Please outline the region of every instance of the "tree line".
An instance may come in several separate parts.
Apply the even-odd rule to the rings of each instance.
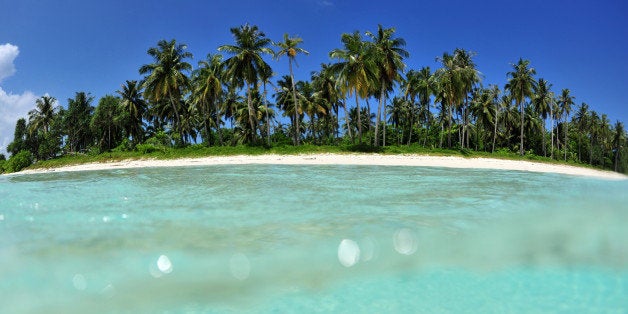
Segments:
[[[328,145],[357,144],[376,148],[393,145],[417,145],[428,148],[444,148],[492,152],[507,151],[584,163],[621,172],[628,172],[627,136],[622,122],[611,123],[607,115],[596,112],[585,103],[578,104],[567,87],[554,93],[552,84],[537,75],[529,60],[520,59],[507,74],[508,82],[502,87],[484,84],[474,61],[475,53],[459,48],[435,58],[440,64],[439,69],[408,69],[404,61],[410,54],[405,49],[405,39],[395,36],[395,29],[379,26],[376,32],[356,32],[341,34],[342,46],[329,52],[330,63],[322,63],[306,80],[295,81],[293,69],[297,56],[310,54],[301,47],[303,39],[285,34],[282,41],[274,42],[255,26],[247,24],[230,29],[235,42],[218,47],[217,53],[209,54],[194,67],[190,63],[193,57],[186,45],[173,40],[162,40],[146,51],[153,61],[139,67],[140,80],[127,80],[115,94],[102,97],[96,102],[88,92],[77,92],[64,109],[53,97],[47,95],[37,99],[34,109],[17,121],[13,141],[7,148],[12,157],[21,154],[40,161],[68,154],[109,151],[113,149],[149,151],[158,146],[182,147],[198,143],[209,146],[230,145]],[[287,60],[289,72],[274,81],[270,59]]]

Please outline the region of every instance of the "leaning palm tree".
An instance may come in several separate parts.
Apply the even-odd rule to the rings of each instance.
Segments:
[[[143,124],[143,117],[146,111],[147,107],[146,101],[141,96],[142,93],[138,82],[134,80],[127,80],[125,84],[121,86],[121,90],[117,91],[121,98],[120,105],[122,109],[129,117],[124,127],[127,134],[131,136],[133,143],[138,144],[142,141],[144,135]]]
[[[521,117],[520,134],[520,155],[523,156],[525,151],[524,146],[524,131],[525,123],[524,119],[525,115],[524,108],[524,99],[532,97],[536,83],[533,77],[536,73],[535,69],[529,67],[529,60],[520,59],[517,64],[513,64],[513,72],[508,72],[509,80],[505,87],[513,96],[519,107]]]
[[[262,58],[262,54],[274,55],[274,53],[269,47],[272,43],[270,39],[266,38],[264,33],[259,30],[257,26],[252,26],[246,24],[237,28],[230,28],[235,40],[235,45],[223,45],[218,48],[219,51],[224,51],[233,55],[233,56],[223,62],[226,68],[226,76],[227,80],[240,89],[246,84],[247,91],[246,92],[247,97],[248,117],[250,128],[249,138],[251,142],[255,141],[257,126],[257,121],[252,97],[253,89],[257,89],[257,82],[263,68],[270,67]]]
[[[558,103],[560,107],[561,116],[563,117],[564,121],[563,125],[564,133],[564,141],[563,145],[564,151],[564,160],[567,161],[568,137],[568,118],[571,111],[572,105],[574,105],[574,97],[570,95],[570,89],[563,89],[559,98]]]
[[[36,100],[36,108],[28,112],[29,118],[29,131],[31,134],[36,133],[40,130],[42,130],[44,134],[48,133],[51,125],[54,119],[56,108],[55,106],[56,102],[56,98],[46,95]]]
[[[298,37],[291,37],[286,33],[284,36],[284,41],[275,43],[280,49],[276,54],[276,59],[284,55],[288,55],[289,66],[289,70],[292,83],[292,91],[293,101],[296,107],[295,114],[300,111],[299,100],[297,99],[295,83],[292,64],[296,61],[296,55],[299,53],[305,54],[309,54],[309,52],[297,46],[304,41],[303,39]],[[294,144],[299,145],[300,132],[295,132]],[[295,118],[296,124],[296,130],[299,130],[299,119]]]
[[[377,76],[377,69],[372,52],[372,45],[363,41],[360,32],[356,31],[352,34],[343,33],[341,40],[345,49],[335,49],[330,52],[330,57],[340,61],[332,66],[338,72],[340,83],[340,88],[343,94],[351,96],[355,95],[357,112],[362,112],[360,109],[359,98],[364,98],[368,97],[374,77]],[[362,143],[362,129],[361,114],[356,114],[359,143]]]
[[[551,91],[552,85],[542,78],[540,78],[535,88],[533,97],[532,102],[535,107],[537,111],[546,122],[548,115],[552,117],[552,110],[554,99],[554,95]],[[542,125],[542,138],[543,152],[545,157],[547,156],[546,152],[545,135],[545,122]],[[552,146],[551,148],[553,152],[553,127],[552,130]]]
[[[168,102],[174,114],[174,129],[181,137],[182,142],[185,142],[181,130],[181,110],[182,98],[190,85],[190,81],[186,73],[192,70],[192,66],[184,60],[188,58],[192,58],[192,53],[184,51],[188,47],[184,44],[177,44],[173,38],[171,41],[161,40],[158,42],[157,47],[151,47],[147,52],[150,56],[154,58],[154,63],[144,65],[139,69],[139,73],[143,75],[147,75],[142,82],[142,88],[144,88],[144,96],[149,100],[155,103],[161,103]]]
[[[376,119],[374,138],[375,136],[374,145],[379,147],[379,140],[378,131],[381,118],[382,108],[385,108],[385,101],[387,92],[391,91],[393,87],[393,83],[400,80],[400,73],[404,71],[405,65],[402,60],[409,57],[409,53],[403,48],[407,42],[402,38],[394,38],[395,28],[383,29],[381,23],[378,27],[377,35],[367,31],[366,35],[372,39],[379,82],[380,87],[379,102]]]

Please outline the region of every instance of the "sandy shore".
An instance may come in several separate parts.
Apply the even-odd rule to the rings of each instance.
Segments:
[[[458,168],[491,169],[554,173],[579,176],[584,176],[615,180],[627,180],[628,176],[610,171],[605,171],[562,165],[554,165],[535,162],[480,158],[444,157],[439,156],[411,155],[348,154],[316,154],[294,155],[276,155],[271,154],[256,156],[243,156],[245,155],[196,158],[188,158],[172,160],[157,160],[153,159],[141,160],[129,160],[117,162],[84,164],[50,169],[24,170],[18,174],[28,174],[67,171],[81,171],[111,169],[138,168],[143,167],[170,167],[200,165],[260,164],[286,164],[321,165],[337,164],[342,165],[379,165],[402,166],[420,166]]]

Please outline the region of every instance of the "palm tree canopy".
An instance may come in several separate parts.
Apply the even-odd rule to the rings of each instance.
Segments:
[[[384,83],[385,90],[389,90],[392,89],[392,83],[400,79],[400,73],[405,69],[405,65],[402,60],[409,57],[409,54],[403,47],[407,44],[403,38],[394,38],[395,28],[384,29],[380,23],[376,35],[367,30],[366,35],[371,38],[374,49],[375,58],[379,73],[380,83]]]
[[[545,119],[546,119],[551,110],[554,103],[554,95],[551,90],[552,84],[548,83],[544,78],[540,78],[535,88],[533,97],[532,102],[539,114]]]
[[[235,28],[231,28],[230,30],[234,37],[235,41],[235,45],[224,45],[219,47],[218,50],[234,55],[225,61],[224,64],[226,68],[226,77],[230,79],[237,87],[241,87],[246,83],[252,85],[256,82],[263,67],[270,67],[262,58],[262,54],[274,55],[274,53],[269,47],[272,43],[270,39],[266,38],[264,33],[259,30],[257,26],[251,26],[248,24]]]
[[[308,55],[309,52],[297,46],[303,42],[303,39],[298,37],[291,37],[285,32],[282,42],[273,43],[281,49],[276,53],[275,58],[279,59],[278,58],[286,54],[290,59],[294,61],[297,54],[300,53]]]
[[[222,93],[223,78],[222,55],[218,54],[213,55],[208,54],[205,60],[199,61],[197,69],[192,74],[192,80],[194,83],[193,94],[194,102],[201,103],[212,102],[220,97]]]
[[[42,129],[44,133],[48,133],[50,125],[54,119],[56,99],[53,97],[46,95],[36,100],[36,108],[28,112],[29,118],[29,126],[30,124],[29,132],[33,133],[41,129]]]
[[[150,56],[154,58],[154,63],[144,65],[139,69],[139,73],[143,75],[147,75],[142,84],[146,98],[156,102],[166,100],[179,99],[183,93],[184,89],[189,87],[189,79],[185,72],[191,71],[192,67],[185,59],[192,58],[192,53],[184,51],[188,47],[184,44],[177,44],[174,39],[170,41],[162,40],[158,42],[157,47],[151,47],[147,52]]]
[[[509,78],[505,88],[509,90],[513,96],[514,100],[518,103],[523,102],[524,98],[533,96],[533,91],[536,86],[536,82],[533,77],[536,73],[535,69],[530,67],[530,60],[524,60],[520,58],[517,64],[513,64],[513,71],[506,74]]]
[[[568,117],[571,111],[572,105],[574,105],[574,103],[575,97],[570,95],[570,90],[568,89],[563,89],[561,93],[561,95],[558,100],[558,103],[560,107],[561,113],[563,116]]]
[[[330,52],[330,58],[337,59],[340,61],[332,66],[339,75],[340,87],[343,94],[353,95],[353,91],[357,92],[358,96],[364,98],[368,97],[372,83],[377,75],[378,71],[372,51],[372,46],[369,42],[364,42],[359,32],[357,31],[351,34],[344,33],[340,39],[344,46],[344,49],[335,49]]]

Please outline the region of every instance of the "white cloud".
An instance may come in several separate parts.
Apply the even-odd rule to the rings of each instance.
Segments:
[[[30,91],[27,91],[21,94],[7,94],[0,86],[0,153],[6,154],[6,148],[10,142],[12,142],[16,122],[20,118],[26,118],[28,112],[34,108],[35,102],[38,97]]]
[[[0,83],[3,79],[13,75],[16,71],[13,62],[18,55],[19,51],[18,47],[8,43],[6,44],[0,45]]]
[[[0,153],[6,154],[6,148],[13,139],[13,135],[16,123],[19,118],[26,118],[27,113],[35,106],[36,95],[29,91],[19,94],[7,93],[0,86]],[[19,53],[18,47],[7,43],[0,46],[0,83],[4,79],[14,74],[16,70],[13,62]]]

